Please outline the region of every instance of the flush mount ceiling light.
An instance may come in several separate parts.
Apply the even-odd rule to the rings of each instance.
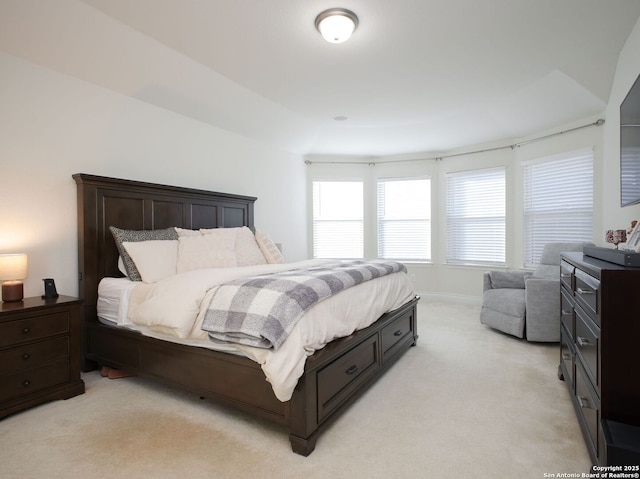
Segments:
[[[320,13],[316,18],[315,25],[325,40],[331,43],[341,43],[349,39],[358,24],[358,18],[352,11],[341,8],[331,8]]]

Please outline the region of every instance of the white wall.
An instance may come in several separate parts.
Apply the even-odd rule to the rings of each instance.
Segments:
[[[255,215],[257,227],[269,233],[275,241],[283,244],[284,255],[291,260],[306,258],[306,196],[304,163],[302,158],[131,98],[0,52],[0,190],[0,253],[25,252],[29,254],[29,276],[25,283],[25,296],[42,294],[42,278],[54,277],[60,294],[77,295],[76,188],[71,175],[78,172],[225,192],[257,196]]]

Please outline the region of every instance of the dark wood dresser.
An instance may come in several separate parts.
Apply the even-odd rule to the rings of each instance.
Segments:
[[[559,375],[567,384],[593,465],[640,465],[640,269],[621,266],[577,253],[563,253],[561,263],[561,343]]]
[[[76,298],[60,296],[56,299],[26,298],[22,301],[0,303],[0,418],[47,401],[73,397],[84,392],[84,383],[80,377],[80,309],[81,301]]]

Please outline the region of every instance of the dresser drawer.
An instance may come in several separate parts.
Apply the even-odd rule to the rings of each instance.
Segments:
[[[69,356],[69,341],[68,337],[59,337],[54,339],[43,341],[29,343],[13,348],[0,351],[0,374],[36,367]]]
[[[575,352],[573,348],[572,340],[568,336],[566,329],[562,326],[561,331],[561,345],[560,358],[561,364],[560,364],[564,380],[570,392],[575,393],[574,386],[575,381],[574,378],[575,373],[574,370],[574,362]]]
[[[563,286],[569,291],[573,291],[573,278],[575,267],[566,261],[562,260],[560,264],[560,279]]]
[[[561,289],[561,323],[566,329],[571,339],[575,338],[575,328],[574,305],[574,301],[564,289]]]
[[[590,316],[596,321],[598,321],[597,316],[599,311],[598,296],[600,285],[600,281],[597,279],[580,270],[576,270],[575,275],[575,298],[577,303],[581,305]]]
[[[598,387],[600,383],[599,378],[598,359],[600,330],[595,323],[590,320],[580,308],[576,308],[576,320],[575,343],[577,352],[585,368],[586,373],[590,377],[592,382]]]
[[[587,379],[583,370],[579,363],[576,366],[576,382],[575,386],[576,390],[576,398],[579,408],[579,412],[582,417],[584,428],[587,433],[585,436],[588,448],[592,449],[593,455],[597,457],[598,449],[599,425],[600,405],[588,379]]]
[[[40,339],[59,334],[66,333],[69,331],[69,317],[68,312],[65,311],[46,315],[35,316],[25,319],[7,322],[0,325],[0,348],[8,346],[12,346],[29,341]]]
[[[381,334],[381,340],[383,356],[391,355],[395,351],[394,347],[400,343],[405,337],[412,335],[412,317],[413,313],[411,311],[404,314],[382,329]]]
[[[373,374],[378,369],[378,335],[376,334],[328,365],[317,373],[318,403],[318,420],[321,420],[338,407],[342,402],[348,398],[355,388]]]
[[[30,394],[68,381],[70,372],[69,359],[62,359],[41,367],[27,369],[14,373],[0,375],[0,401]]]

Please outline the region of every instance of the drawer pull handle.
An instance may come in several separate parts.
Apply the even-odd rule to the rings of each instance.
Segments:
[[[27,380],[25,380],[24,382],[23,380],[23,385],[25,388],[30,386],[31,385],[31,381]]]
[[[581,396],[577,396],[577,399],[579,404],[581,408],[588,409],[592,409],[592,407],[590,406],[588,398]]]
[[[352,365],[352,366],[348,368],[345,372],[346,375],[353,375],[358,369],[357,365]]]
[[[587,295],[594,294],[595,292],[591,290],[586,290],[579,287],[577,289],[577,293],[581,295]]]
[[[402,330],[396,330],[398,331],[394,332],[394,336],[399,337],[400,335],[401,337],[403,333]]]
[[[24,360],[26,360],[30,359],[30,354],[26,353],[25,352],[22,356],[23,361]]]
[[[573,312],[572,310],[562,310],[562,316],[571,316]]]
[[[582,347],[589,346],[591,345],[591,342],[589,340],[589,339],[582,337],[577,337],[577,341],[578,345]]]
[[[567,361],[571,359],[571,355],[568,353],[563,353],[562,358],[565,361]]]
[[[561,278],[570,278],[571,276],[571,274],[565,274],[567,273],[563,274],[561,272]]]
[[[31,332],[31,328],[29,327],[25,327],[22,332],[24,333],[22,334],[29,334]]]

